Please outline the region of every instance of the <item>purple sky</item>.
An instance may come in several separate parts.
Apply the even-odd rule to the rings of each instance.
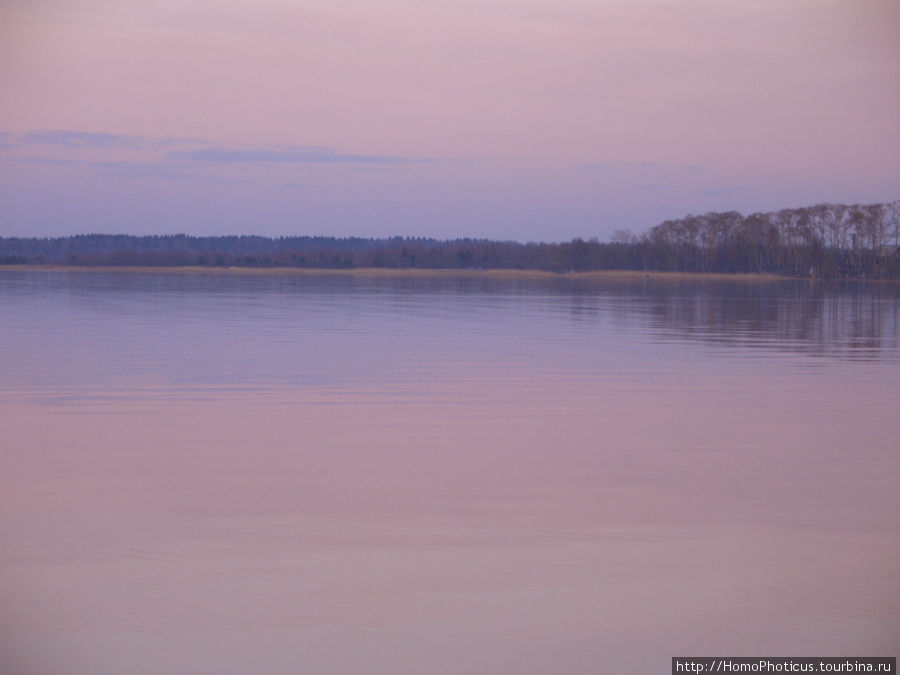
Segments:
[[[50,236],[83,232],[392,235],[548,240],[607,236],[616,228],[644,229],[670,217],[716,210],[759,211],[824,202],[866,203],[896,200],[900,195],[900,7],[896,0],[141,0],[6,0],[0,4],[0,236]]]

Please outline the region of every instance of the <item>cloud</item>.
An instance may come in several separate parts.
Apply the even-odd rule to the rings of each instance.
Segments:
[[[710,198],[730,197],[741,193],[759,190],[758,187],[747,185],[737,185],[739,186],[715,188],[708,188],[701,191],[702,196]]]
[[[102,161],[88,161],[81,159],[36,156],[32,155],[12,157],[8,160],[16,163],[52,166],[76,166],[92,168],[108,176],[137,177],[163,177],[167,178],[182,177],[188,175],[182,168],[169,164],[154,162]]]
[[[388,156],[349,154],[339,153],[330,148],[320,147],[309,147],[301,148],[292,147],[283,149],[246,149],[206,148],[168,153],[167,157],[172,159],[217,164],[261,163],[314,164],[347,163],[362,164],[402,164],[418,162],[429,162],[434,160]]]
[[[376,166],[449,162],[468,162],[472,160],[450,158],[438,160],[430,158],[344,153],[322,146],[240,147],[216,147],[208,140],[178,137],[157,137],[72,130],[36,130],[16,135],[0,131],[0,147],[24,149],[29,146],[43,146],[73,151],[137,151],[168,150],[165,154],[156,158],[164,161],[188,162],[211,165],[266,164],[347,164]],[[97,162],[91,166],[111,171],[138,172],[147,163]]]
[[[243,179],[204,174],[196,172],[185,166],[162,161],[152,162],[106,161],[86,162],[85,164],[103,176],[108,178],[173,180],[216,185],[234,185],[245,182]]]
[[[662,166],[660,163],[646,161],[634,162],[627,162],[621,161],[619,162],[600,162],[580,164],[575,168],[597,170],[632,169],[641,169],[654,168]]]
[[[8,161],[24,164],[32,164],[54,166],[62,166],[85,165],[84,160],[47,157],[42,157],[30,155],[18,156],[10,157]]]
[[[19,143],[27,144],[48,145],[67,148],[88,149],[136,149],[148,147],[168,147],[199,142],[194,139],[167,137],[149,137],[133,135],[90,132],[71,130],[38,130],[19,135],[16,139]]]
[[[48,131],[35,131],[20,135],[17,140],[21,143],[31,144],[50,145],[71,148],[109,149],[114,148],[137,148],[143,145],[139,137],[114,134],[86,132],[66,130],[52,130]]]
[[[180,179],[193,177],[181,168],[170,164],[154,162],[155,163],[119,161],[98,161],[87,163],[90,167],[109,177]]]
[[[580,169],[599,170],[631,169],[642,170],[658,169],[662,170],[671,170],[675,169],[696,172],[705,171],[704,167],[699,165],[673,165],[660,162],[648,161],[637,161],[631,162],[622,161],[614,163],[606,162],[586,163],[575,166]]]
[[[155,161],[144,162],[124,161],[88,161],[84,159],[49,157],[31,155],[9,157],[8,161],[19,164],[66,167],[82,167],[92,169],[103,176],[113,178],[144,178],[204,180],[203,177],[195,175],[184,167],[170,163]],[[210,182],[224,182],[217,179]]]
[[[221,184],[247,181],[247,174],[235,175],[237,170],[250,166],[280,167],[289,172],[303,165],[321,166],[338,165],[352,171],[382,171],[414,165],[466,162],[472,160],[422,158],[341,152],[329,147],[281,145],[263,146],[221,146],[210,140],[170,137],[157,137],[72,130],[33,130],[21,133],[0,132],[0,160],[6,163],[82,168],[107,179],[179,180]],[[291,181],[291,177],[284,176],[287,180],[281,189],[288,190],[305,189],[307,185]]]

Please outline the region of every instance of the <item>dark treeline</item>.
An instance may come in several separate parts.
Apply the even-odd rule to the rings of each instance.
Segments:
[[[898,249],[898,219],[900,215],[900,201],[886,204],[845,206],[824,204],[805,208],[783,210],[773,213],[758,213],[745,217],[736,212],[714,213],[667,221],[653,228],[638,240],[649,268],[683,271],[714,272],[759,272],[801,276],[891,278],[900,277],[900,253]]]
[[[91,234],[57,238],[0,238],[0,264],[60,264],[90,266],[218,266],[329,268],[395,268],[530,269],[556,271],[631,270],[783,274],[796,276],[900,278],[900,252],[898,248],[898,217],[900,202],[863,206],[825,205],[745,216],[736,212],[712,213],[663,222],[638,236],[618,229],[610,242],[576,240],[560,243],[522,243],[475,239],[438,240],[427,238],[398,237],[378,239],[307,236],[271,238],[255,236],[196,237],[184,235],[144,236]]]

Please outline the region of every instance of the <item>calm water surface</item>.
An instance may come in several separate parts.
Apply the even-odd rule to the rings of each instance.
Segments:
[[[106,272],[0,271],[0,671],[7,673],[668,673],[672,655],[896,655],[900,644],[900,287],[792,282],[593,281],[580,279]]]

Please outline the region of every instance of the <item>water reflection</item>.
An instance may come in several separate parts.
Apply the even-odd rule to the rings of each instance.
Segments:
[[[900,341],[900,285],[813,281],[676,280],[652,277],[616,278],[524,275],[492,276],[445,274],[402,275],[225,273],[39,272],[1,271],[0,276],[0,315],[10,324],[44,320],[68,323],[98,313],[108,313],[146,329],[162,306],[168,321],[215,322],[225,331],[249,330],[254,322],[280,322],[283,327],[350,332],[365,316],[417,324],[419,337],[443,319],[484,321],[498,325],[525,312],[531,321],[547,323],[565,307],[575,323],[614,324],[617,331],[640,333],[651,331],[661,340],[697,340],[720,348],[763,349],[848,359],[897,359]],[[336,320],[329,326],[314,323],[328,314]],[[411,325],[400,331],[410,333]]]
[[[897,358],[900,299],[894,287],[795,282],[797,283],[719,285],[714,292],[673,293],[669,288],[653,294],[651,313],[653,328],[661,332],[677,331],[678,335],[741,348],[762,348],[793,351],[819,356],[856,359]]]
[[[900,598],[892,590],[900,581],[898,417],[897,290],[891,286],[552,277],[398,276],[3,271],[0,278],[0,664],[3,673],[141,673],[667,672],[673,654],[895,654]]]

